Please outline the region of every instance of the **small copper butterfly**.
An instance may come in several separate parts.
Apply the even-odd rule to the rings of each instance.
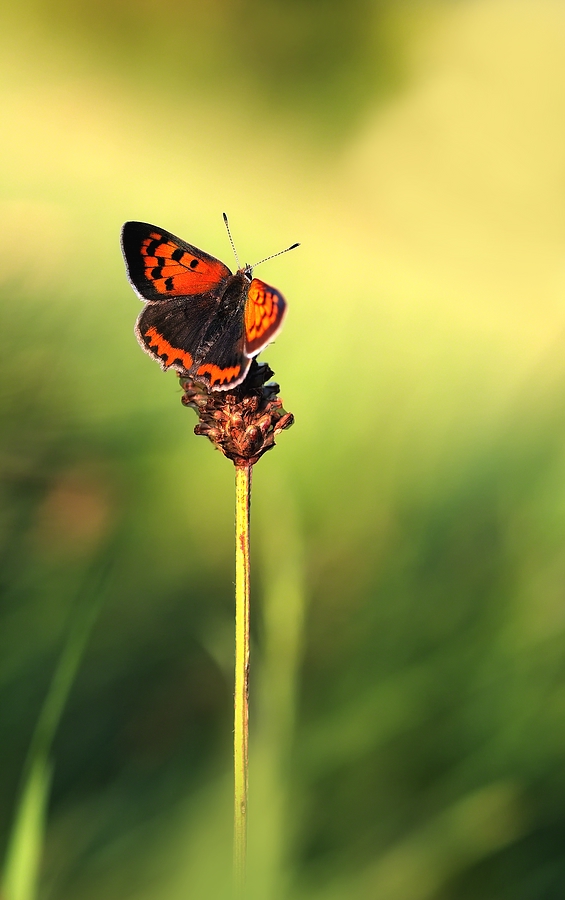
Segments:
[[[122,228],[121,244],[130,283],[145,305],[136,322],[135,333],[142,348],[160,363],[162,369],[173,368],[214,390],[229,390],[244,381],[251,362],[279,333],[286,311],[286,301],[278,290],[252,276],[253,266],[245,265],[234,274],[219,260],[161,228],[144,222],[127,221]],[[225,213],[224,220],[235,252]]]

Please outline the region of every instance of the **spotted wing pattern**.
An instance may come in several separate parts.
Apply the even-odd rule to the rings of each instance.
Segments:
[[[165,230],[147,223],[139,222],[126,222],[122,230],[122,246],[127,265],[129,279],[141,299],[155,301],[177,296],[194,296],[206,293],[218,288],[231,276],[231,272],[223,263]]]
[[[245,351],[250,356],[255,356],[269,343],[273,340],[280,329],[283,321],[286,309],[286,302],[278,290],[255,278],[251,282],[248,291],[244,317],[245,323]]]

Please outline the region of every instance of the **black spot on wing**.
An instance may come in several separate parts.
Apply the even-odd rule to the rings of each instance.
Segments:
[[[156,240],[154,239],[147,245],[146,252],[146,256],[153,257],[157,248],[161,243],[161,239]]]

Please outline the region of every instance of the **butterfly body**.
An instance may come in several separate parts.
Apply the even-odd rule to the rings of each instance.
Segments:
[[[171,367],[214,390],[226,390],[242,383],[252,360],[280,331],[287,304],[279,291],[252,276],[252,269],[248,265],[233,274],[222,262],[157,226],[140,222],[126,222],[122,230],[122,249],[130,283],[145,305],[137,321],[135,332],[141,347],[166,369]]]

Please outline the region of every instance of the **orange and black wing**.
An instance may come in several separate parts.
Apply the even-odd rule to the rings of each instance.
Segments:
[[[235,316],[223,321],[214,313],[210,316],[209,295],[193,298],[189,304],[186,298],[172,298],[165,302],[148,302],[139,317],[136,326],[136,335],[142,347],[159,362],[163,370],[172,367],[182,374],[189,374],[193,379],[205,383],[211,390],[226,390],[242,382],[247,372],[251,361],[246,354],[243,322],[241,316]]]
[[[252,357],[258,354],[269,343],[275,338],[281,328],[286,310],[286,303],[283,296],[277,290],[258,279],[254,278],[249,286],[245,308],[244,320],[245,328],[245,351],[248,356]]]
[[[230,270],[220,261],[163,229],[147,223],[131,221],[123,225],[121,242],[129,280],[141,300],[158,301],[180,296],[191,297],[209,293],[219,289],[231,275]]]
[[[228,284],[235,278],[223,263],[160,227],[146,223],[129,221],[123,226],[121,243],[129,280],[138,296],[146,302],[136,324],[135,333],[140,344],[146,352],[159,362],[163,369],[174,368],[214,387],[227,387],[242,380],[247,361],[241,348],[242,342],[237,334],[220,334],[220,345],[215,347],[214,361],[204,365],[219,326],[217,313],[220,300]]]
[[[201,309],[193,302],[187,304],[185,297],[156,302],[147,302],[137,320],[135,331],[138,340],[143,349],[159,362],[163,370],[172,367],[184,374],[193,366],[195,357],[202,342],[210,316],[208,308]]]
[[[194,376],[195,380],[202,381],[212,390],[227,390],[241,383],[247,374],[251,360],[244,352],[244,342],[243,325],[241,317],[234,317],[228,327],[218,332],[216,340],[195,369]]]

